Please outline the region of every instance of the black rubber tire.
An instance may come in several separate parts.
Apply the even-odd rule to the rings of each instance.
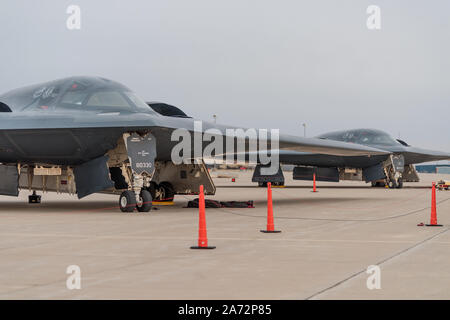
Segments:
[[[391,180],[388,185],[390,189],[398,188],[397,187],[397,183],[393,180]]]
[[[386,185],[386,183],[385,182],[381,182],[377,181],[378,182],[372,182],[372,187],[384,188]]]
[[[133,212],[136,207],[136,199],[135,194],[133,191],[127,190],[120,195],[119,202],[120,210],[123,212]]]
[[[164,189],[164,195],[163,199],[160,200],[164,201],[173,201],[175,194],[175,192],[173,186],[168,182],[161,182],[159,185],[159,187]]]
[[[403,186],[403,181],[400,177],[398,180],[398,182],[396,188],[401,189]]]
[[[148,212],[151,210],[152,206],[152,197],[150,192],[144,189],[142,189],[140,195],[140,199],[142,202],[141,204],[137,203],[136,206],[137,210],[140,212]]]
[[[267,187],[267,182],[258,182],[258,186],[261,187]]]
[[[29,195],[28,198],[28,203],[33,204],[40,204],[41,202],[41,196],[39,195]]]

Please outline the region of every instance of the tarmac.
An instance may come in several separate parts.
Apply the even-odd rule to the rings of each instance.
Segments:
[[[184,208],[192,196],[176,196],[174,206],[163,206],[148,213],[121,213],[118,208],[118,196],[95,194],[81,200],[66,194],[44,193],[41,204],[27,204],[28,191],[21,191],[19,198],[0,196],[0,299],[450,299],[450,191],[437,191],[438,222],[444,227],[418,227],[419,222],[428,223],[430,218],[431,181],[450,180],[450,175],[420,174],[420,183],[406,183],[403,189],[372,188],[363,182],[318,183],[318,193],[312,193],[312,182],[291,180],[291,173],[285,172],[286,188],[273,188],[275,228],[283,232],[278,234],[264,234],[259,231],[265,228],[267,208],[267,190],[251,183],[251,171],[212,172],[217,188],[216,196],[206,198],[224,201],[239,200],[253,200],[256,208],[206,209],[209,244],[216,246],[216,250],[191,250],[189,246],[196,245],[198,230],[198,208]],[[67,267],[76,264],[81,270],[81,289],[67,289]],[[379,266],[379,288],[369,289],[367,268],[372,265]],[[231,176],[236,176],[236,182],[231,182]]]

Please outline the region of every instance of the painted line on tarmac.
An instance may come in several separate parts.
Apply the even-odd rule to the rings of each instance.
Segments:
[[[450,229],[448,227],[443,230],[421,241],[390,256],[374,264],[378,266],[382,265],[382,264],[402,255],[407,252],[411,250],[419,247],[424,244],[441,235],[449,231]],[[350,280],[366,272],[366,268],[362,270],[357,272],[344,279],[343,279],[332,285],[313,294],[305,298],[305,300],[310,300],[328,291],[333,289]]]

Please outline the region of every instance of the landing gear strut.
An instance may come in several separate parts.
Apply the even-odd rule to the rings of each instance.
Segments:
[[[28,203],[41,203],[41,196],[36,194],[36,190],[35,192],[34,190],[32,195],[29,195]]]

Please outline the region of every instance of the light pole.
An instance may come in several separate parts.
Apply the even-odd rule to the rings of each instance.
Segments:
[[[304,128],[304,137],[306,137],[306,123],[303,123],[302,125]]]
[[[216,157],[214,157],[213,168],[214,171],[216,168]],[[216,123],[217,115],[215,114],[213,114],[213,119],[215,125]]]

